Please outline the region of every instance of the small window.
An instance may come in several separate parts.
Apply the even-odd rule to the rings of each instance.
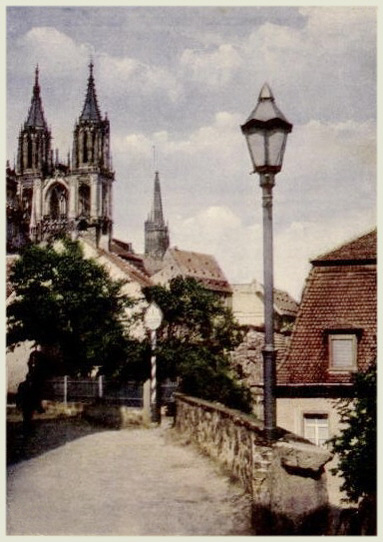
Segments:
[[[314,444],[318,446],[324,446],[329,437],[328,414],[323,414],[316,413],[312,414],[303,414],[303,436],[308,440]]]
[[[342,335],[330,335],[329,338],[330,364],[330,369],[343,371],[356,370],[357,366],[357,346],[356,335],[352,334]]]

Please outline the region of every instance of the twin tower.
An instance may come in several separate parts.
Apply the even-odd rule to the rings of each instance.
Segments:
[[[93,62],[89,66],[89,74],[85,99],[82,111],[74,127],[72,153],[68,155],[65,162],[61,162],[57,151],[52,150],[52,136],[45,117],[40,92],[39,71],[36,67],[32,98],[27,117],[19,133],[16,169],[12,173],[8,166],[7,173],[7,210],[9,187],[13,178],[18,211],[19,224],[7,224],[13,234],[18,236],[18,242],[12,243],[21,245],[27,240],[38,242],[68,234],[75,238],[80,232],[91,239],[101,248],[108,249],[112,238],[113,214],[112,188],[115,177],[111,162],[110,143],[110,124],[107,116],[102,117],[99,109],[93,73]],[[153,209],[145,223],[145,254],[156,259],[161,259],[169,245],[168,229],[164,221],[158,172],[155,173]]]

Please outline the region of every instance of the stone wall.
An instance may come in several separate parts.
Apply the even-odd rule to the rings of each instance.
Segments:
[[[176,393],[176,410],[175,427],[177,431],[197,444],[203,452],[213,458],[236,478],[252,498],[253,524],[256,535],[290,535],[297,534],[320,535],[326,533],[327,525],[328,499],[324,466],[332,458],[328,452],[312,445],[299,437],[278,428],[278,438],[271,445],[267,442],[262,427],[262,423],[254,418],[216,404]]]
[[[261,420],[263,417],[263,360],[262,351],[264,347],[264,332],[253,327],[249,327],[242,342],[235,350],[230,353],[230,364],[238,380],[250,389],[252,397],[253,414]],[[283,358],[290,339],[290,335],[274,332],[275,347],[277,354],[277,367]]]

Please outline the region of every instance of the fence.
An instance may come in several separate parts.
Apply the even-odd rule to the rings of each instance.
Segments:
[[[93,402],[97,399],[102,399],[104,403],[111,404],[117,404],[139,408],[143,408],[143,384],[135,382],[127,382],[118,386],[103,376],[100,376],[96,379],[72,379],[67,376],[51,379],[45,382],[43,395],[45,399],[62,402],[66,404],[69,402]],[[160,395],[162,404],[169,404],[173,402],[173,394],[177,387],[177,383],[169,381],[161,385]]]
[[[51,379],[45,382],[43,394],[44,399],[59,401],[65,404],[69,402],[93,402],[97,399],[102,399],[105,403],[122,405],[141,408],[143,407],[143,385],[135,382],[127,382],[117,387],[115,383],[108,381],[105,377],[101,376],[96,379],[72,379],[67,376]]]

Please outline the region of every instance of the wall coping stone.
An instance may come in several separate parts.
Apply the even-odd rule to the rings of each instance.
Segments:
[[[284,442],[275,443],[280,456],[282,467],[309,471],[316,473],[322,470],[325,464],[332,459],[332,454],[327,450],[314,446],[310,443],[303,443],[295,442],[292,447],[292,443]]]
[[[271,444],[267,438],[264,429],[263,421],[258,419],[253,416],[237,410],[229,408],[218,402],[214,402],[190,396],[179,392],[174,392],[174,399],[178,398],[187,404],[198,406],[204,410],[212,412],[217,411],[226,417],[230,417],[235,424],[249,429],[255,433],[259,439],[263,441],[265,445],[272,447],[276,445],[282,445],[282,443],[295,447],[299,444],[306,447],[307,451],[317,450],[319,454],[326,451],[318,448],[308,440],[300,436],[290,432],[280,427],[276,427],[276,435],[274,440]],[[328,459],[324,460],[324,464],[328,462],[332,456]]]

